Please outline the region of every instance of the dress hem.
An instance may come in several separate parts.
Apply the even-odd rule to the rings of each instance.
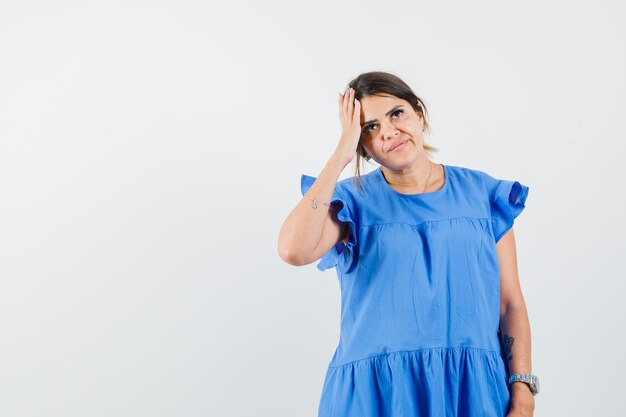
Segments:
[[[337,365],[329,365],[327,369],[339,368],[362,361],[378,358],[382,356],[388,356],[392,354],[403,353],[410,353],[417,352],[425,350],[442,349],[449,350],[478,350],[495,353],[501,353],[497,350],[467,346],[457,346],[453,347],[441,346],[433,346],[435,347],[430,347],[408,350],[403,350],[387,352],[355,360],[341,364]]]

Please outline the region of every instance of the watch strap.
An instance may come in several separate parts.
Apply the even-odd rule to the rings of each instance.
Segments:
[[[518,381],[526,383],[529,387],[533,395],[537,395],[539,391],[539,382],[537,376],[532,374],[511,374],[508,380],[508,385],[514,382]]]

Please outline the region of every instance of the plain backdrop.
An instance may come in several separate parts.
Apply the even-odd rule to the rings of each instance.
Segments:
[[[433,161],[482,170],[498,178],[520,181],[530,188],[525,210],[515,222],[520,278],[532,327],[532,370],[540,379],[542,392],[536,397],[536,416],[616,415],[623,411],[624,337],[624,180],[626,64],[626,6],[620,1],[429,2],[161,1],[0,1],[0,417],[200,416],[315,416],[326,369],[338,341],[340,296],[335,270],[321,272],[312,264],[298,268],[281,261],[277,251],[278,232],[284,220],[300,199],[300,174],[318,176],[341,136],[336,94],[357,74],[380,69],[402,77],[428,105],[433,134],[425,140],[440,149]],[[352,176],[354,167],[348,165],[341,178]]]

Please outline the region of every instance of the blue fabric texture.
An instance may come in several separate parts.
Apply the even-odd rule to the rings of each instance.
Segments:
[[[349,228],[349,237],[347,246],[341,241],[328,251],[321,259],[317,266],[318,269],[322,271],[335,267],[341,262],[341,268],[347,269],[351,266],[353,259],[353,249],[357,242],[356,226],[349,208],[345,203],[345,199],[341,194],[340,187],[336,186],[330,204],[339,206],[337,216],[339,220],[348,224]],[[301,191],[304,197],[316,179],[315,177],[302,174],[301,179]]]
[[[516,181],[497,179],[481,171],[444,164],[445,182],[440,190],[419,194],[403,194],[390,187],[379,167],[362,177],[362,189],[349,178],[337,182],[331,201],[338,211],[338,218],[349,225],[349,244],[339,242],[323,256],[317,266],[321,271],[335,267],[341,290],[341,313],[339,341],[327,369],[318,410],[318,417],[431,417],[435,416],[458,417],[505,417],[510,407],[510,394],[506,381],[509,374],[499,337],[500,281],[496,243],[511,227],[524,208],[529,188]],[[317,178],[302,174],[301,191],[304,196]]]

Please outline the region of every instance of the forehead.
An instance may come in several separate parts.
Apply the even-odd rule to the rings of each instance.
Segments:
[[[361,104],[362,114],[365,120],[371,120],[380,118],[385,116],[388,111],[395,106],[400,105],[411,106],[406,100],[390,95],[377,95],[375,96],[368,96],[361,98]]]

